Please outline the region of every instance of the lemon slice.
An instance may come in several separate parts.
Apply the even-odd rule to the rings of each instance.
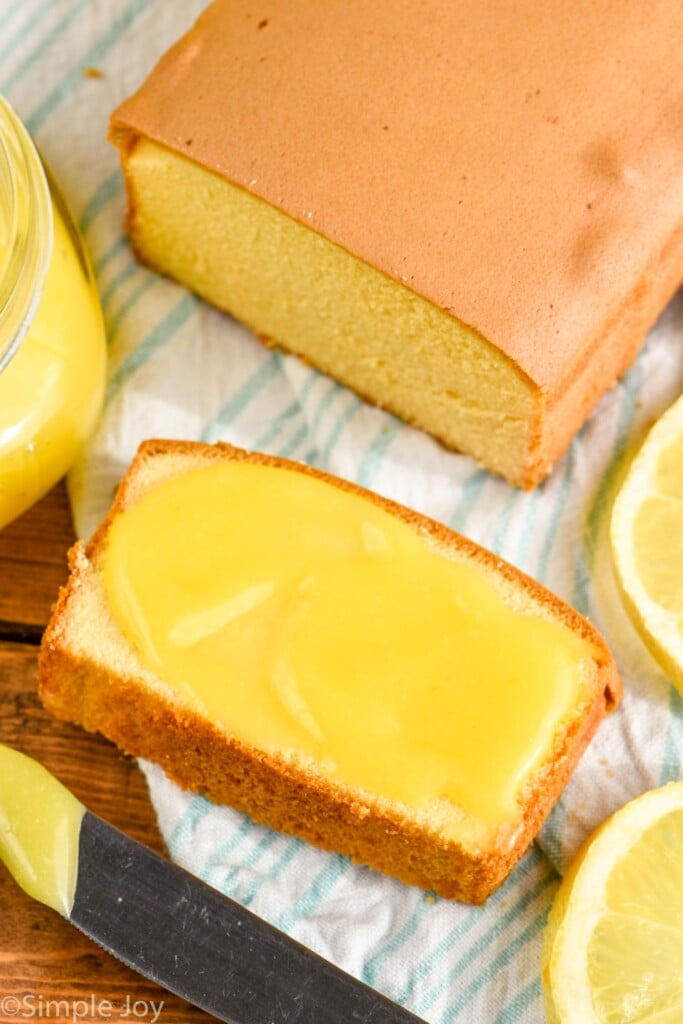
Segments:
[[[683,395],[653,427],[633,463],[614,504],[611,522],[611,542],[617,576],[627,609],[641,635],[676,687],[683,693]]]
[[[543,984],[548,1024],[681,1024],[683,1016],[683,785],[681,781],[649,792],[630,803],[608,820],[584,847],[560,886],[549,919],[543,955]]]

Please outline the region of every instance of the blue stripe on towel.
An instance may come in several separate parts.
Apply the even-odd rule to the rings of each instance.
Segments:
[[[253,824],[247,816],[243,816],[239,826],[226,841],[216,847],[205,863],[201,871],[200,876],[205,882],[209,883],[212,876],[216,869],[220,868],[225,858],[230,856],[247,838],[253,830]]]
[[[499,971],[505,967],[531,942],[536,939],[545,926],[547,917],[545,910],[536,916],[532,922],[511,942],[507,944],[490,963],[486,965],[472,981],[462,989],[458,991],[458,995],[442,1019],[443,1024],[451,1024],[469,1004],[474,997],[491,979]],[[546,879],[544,884],[538,888],[542,891],[546,890],[555,879]],[[468,953],[463,959],[462,963],[466,965],[475,957]],[[453,971],[449,976],[449,982],[453,982]]]
[[[281,356],[276,351],[268,355],[262,360],[257,368],[222,407],[216,416],[207,424],[202,433],[201,440],[208,441],[217,440],[234,420],[280,371]]]
[[[172,857],[176,854],[177,850],[191,839],[199,823],[214,806],[209,800],[199,794],[195,794],[189,802],[185,810],[176,823],[167,841],[168,850]]]
[[[485,911],[473,907],[454,927],[447,932],[429,952],[423,951],[419,963],[413,968],[405,986],[398,996],[398,1001],[405,1004],[421,982],[430,974],[433,969],[442,965],[445,957],[457,944],[460,940],[480,922]],[[486,911],[499,907],[501,903],[507,902],[509,898],[506,891],[509,885],[510,889],[523,880],[536,868],[540,854],[533,851],[525,856],[516,868],[506,886],[500,889],[489,898],[486,905]],[[507,924],[512,921],[521,908],[516,904],[506,914]]]
[[[326,466],[334,449],[342,436],[345,429],[357,413],[363,406],[362,402],[356,395],[351,395],[345,409],[337,418],[321,451],[321,459],[324,466]]]
[[[88,233],[94,221],[111,200],[121,192],[123,184],[122,175],[118,168],[101,182],[86,205],[79,218],[79,228],[84,235]]]
[[[278,916],[274,923],[276,927],[290,933],[299,920],[314,913],[317,908],[331,892],[351,866],[351,862],[338,854],[330,854],[326,864],[309,887],[293,906]]]
[[[111,262],[128,247],[128,240],[122,233],[111,246],[99,257],[93,261],[93,271],[96,277],[99,278],[110,262]]]
[[[383,459],[396,436],[404,425],[393,416],[386,414],[386,420],[377,431],[373,440],[361,460],[357,472],[357,482],[367,488],[371,488],[375,479],[380,471]]]
[[[683,749],[683,696],[671,685],[669,704],[669,717],[663,761],[660,779],[660,786],[672,781],[678,781],[681,777],[681,753]]]
[[[423,895],[418,901],[412,914],[404,924],[377,953],[364,964],[362,975],[362,979],[366,984],[373,986],[380,971],[386,962],[402,947],[412,938],[423,919],[437,904],[438,897],[430,896],[432,903]]]
[[[539,1004],[537,1017],[540,1021],[542,1014],[542,1008],[540,1004],[542,999],[542,993],[540,977],[535,977],[505,1008],[492,1024],[516,1024],[522,1014],[535,1004]]]
[[[486,484],[490,478],[488,471],[481,469],[475,469],[465,481],[461,489],[459,501],[449,520],[449,524],[452,529],[461,533],[465,532],[468,519],[474,508]]]
[[[108,333],[110,344],[117,334],[124,320],[142,297],[147,293],[158,283],[158,280],[153,274],[145,273],[138,286],[125,298],[117,312],[114,315],[107,323]],[[144,339],[138,346],[144,343]]]
[[[83,8],[87,6],[89,0],[79,0],[67,13],[26,56],[0,84],[0,92],[6,93],[15,87],[24,75],[28,71],[38,63],[52,43],[61,35],[76,18]],[[49,9],[49,4],[44,5]],[[40,13],[44,16],[44,10]]]
[[[465,970],[516,922],[522,912],[527,910],[536,899],[557,883],[558,879],[555,870],[549,867],[544,875],[531,888],[516,899],[513,905],[496,919],[495,923],[479,936],[448,972],[444,971],[438,981],[419,1003],[416,1012],[423,1016],[442,994],[447,991]],[[503,950],[495,960],[505,957],[498,966],[502,966],[509,959],[510,951],[519,949],[528,939],[538,933],[545,920],[545,907],[543,914],[536,918],[525,929],[521,936],[510,942],[506,942]],[[472,984],[476,984],[476,990],[484,984],[493,968],[493,963],[485,968],[475,981],[462,991],[457,1007],[457,1013],[465,1004],[465,994],[471,990]],[[453,949],[455,944],[451,943],[445,949],[446,954]],[[454,1014],[450,1012],[445,1019],[450,1021]]]
[[[126,382],[133,374],[147,363],[151,357],[173,337],[178,329],[188,320],[196,307],[197,301],[192,295],[186,294],[152,330],[146,336],[141,343],[119,366],[110,377],[105,396],[105,406],[109,405],[119,393]]]
[[[100,292],[100,302],[103,310],[106,310],[113,295],[118,288],[131,278],[137,275],[141,272],[140,266],[132,261],[128,261],[111,279],[106,287],[102,288]]]
[[[53,0],[44,0],[24,23],[20,24],[0,49],[0,62],[14,51],[24,36],[28,35],[31,30],[43,20],[45,13],[53,5]],[[25,0],[14,0],[2,15],[2,23],[0,27],[4,30],[17,13],[27,11],[29,7]]]
[[[57,107],[67,98],[82,81],[83,72],[86,67],[97,65],[118,42],[127,30],[149,5],[152,0],[133,0],[118,18],[113,21],[109,27],[83,55],[56,87],[50,90],[25,121],[26,126],[31,133],[37,133]]]

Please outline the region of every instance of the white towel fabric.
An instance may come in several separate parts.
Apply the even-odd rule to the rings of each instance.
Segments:
[[[201,0],[0,0],[0,87],[27,124],[69,198],[92,254],[110,338],[109,383],[102,422],[69,481],[78,531],[87,537],[108,506],[116,483],[141,440],[149,436],[222,440],[295,458],[356,481],[435,517],[491,548],[552,588],[595,622],[611,642],[623,674],[627,694],[620,710],[602,726],[540,838],[501,890],[481,909],[471,909],[411,888],[253,824],[246,817],[179,790],[155,767],[143,765],[164,837],[174,859],[434,1024],[539,1024],[543,1019],[538,962],[545,916],[561,871],[584,837],[615,808],[646,789],[682,775],[683,703],[643,648],[624,613],[613,580],[606,534],[610,503],[629,456],[649,424],[683,389],[683,307],[679,298],[665,312],[633,369],[604,399],[547,481],[532,494],[522,493],[356,398],[353,394],[299,362],[261,348],[248,331],[135,263],[122,233],[124,195],[116,152],[104,141],[109,113],[142,79],[158,56],[189,26],[203,6]],[[103,73],[99,79],[83,73],[94,66]]]

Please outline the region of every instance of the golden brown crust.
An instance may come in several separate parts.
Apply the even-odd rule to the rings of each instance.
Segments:
[[[217,802],[230,804],[260,822],[349,856],[409,883],[469,902],[480,903],[501,883],[532,840],[568,778],[604,714],[618,702],[621,690],[613,659],[600,635],[580,616],[516,569],[440,524],[373,493],[306,466],[224,445],[213,446],[190,442],[146,441],[140,448],[119,489],[114,504],[84,552],[80,543],[71,551],[71,577],[61,592],[41,647],[39,693],[45,705],[57,715],[105,735],[128,753],[154,760],[181,786],[198,790]],[[392,806],[379,807],[316,774],[255,750],[226,736],[210,722],[149,688],[142,676],[118,675],[97,660],[97,651],[79,654],[70,642],[69,631],[79,593],[105,545],[109,524],[135,496],[136,484],[149,461],[165,456],[188,458],[188,468],[199,461],[225,459],[275,465],[326,480],[330,484],[360,495],[446,546],[455,547],[553,610],[553,614],[590,641],[596,652],[597,676],[592,694],[556,744],[553,758],[524,789],[522,819],[483,849],[430,832]]]
[[[683,219],[680,219],[655,260],[648,266],[612,316],[598,323],[592,340],[570,378],[550,396],[538,444],[531,446],[531,456],[519,482],[524,489],[532,489],[545,477],[555,463],[563,454],[576,433],[606,390],[613,387],[634,361],[648,332],[681,283],[683,271]]]
[[[560,0],[521,0],[515,5],[439,0],[419,5],[404,0],[352,6],[342,0],[298,0],[270,11],[266,31],[258,31],[253,7],[244,0],[217,0],[163,57],[143,85],[112,114],[112,138],[132,132],[158,142],[258,196],[451,313],[507,354],[541,388],[558,393],[591,346],[601,320],[613,319],[645,273],[651,273],[683,213],[683,181],[677,142],[681,87],[677,56],[683,13],[677,0],[662,0],[646,19],[638,6],[580,0],[569,8]],[[372,60],[359,41],[372,39]]]
[[[545,476],[600,397],[631,363],[646,333],[681,279],[683,264],[683,179],[678,142],[681,89],[676,50],[683,25],[681,3],[665,0],[644,20],[638,7],[583,0],[569,7],[560,1],[506,5],[469,0],[415,5],[411,1],[349,6],[341,0],[301,0],[271,12],[266,31],[258,31],[250,5],[239,0],[217,0],[161,60],[142,87],[113,113],[110,134],[125,158],[133,136],[150,139],[257,196],[459,319],[512,361],[535,386],[545,419],[530,441],[524,465],[509,470],[508,479],[529,489]],[[373,39],[373,61],[357,40]]]

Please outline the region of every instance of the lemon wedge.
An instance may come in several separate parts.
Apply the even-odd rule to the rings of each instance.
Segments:
[[[580,853],[559,888],[549,918],[543,954],[543,988],[548,1024],[679,1024],[683,1019],[683,790],[683,781],[652,790],[624,807],[599,828]]]
[[[653,427],[633,462],[614,504],[611,521],[611,544],[618,581],[629,614],[648,647],[667,673],[672,683],[683,693],[683,395]]]

